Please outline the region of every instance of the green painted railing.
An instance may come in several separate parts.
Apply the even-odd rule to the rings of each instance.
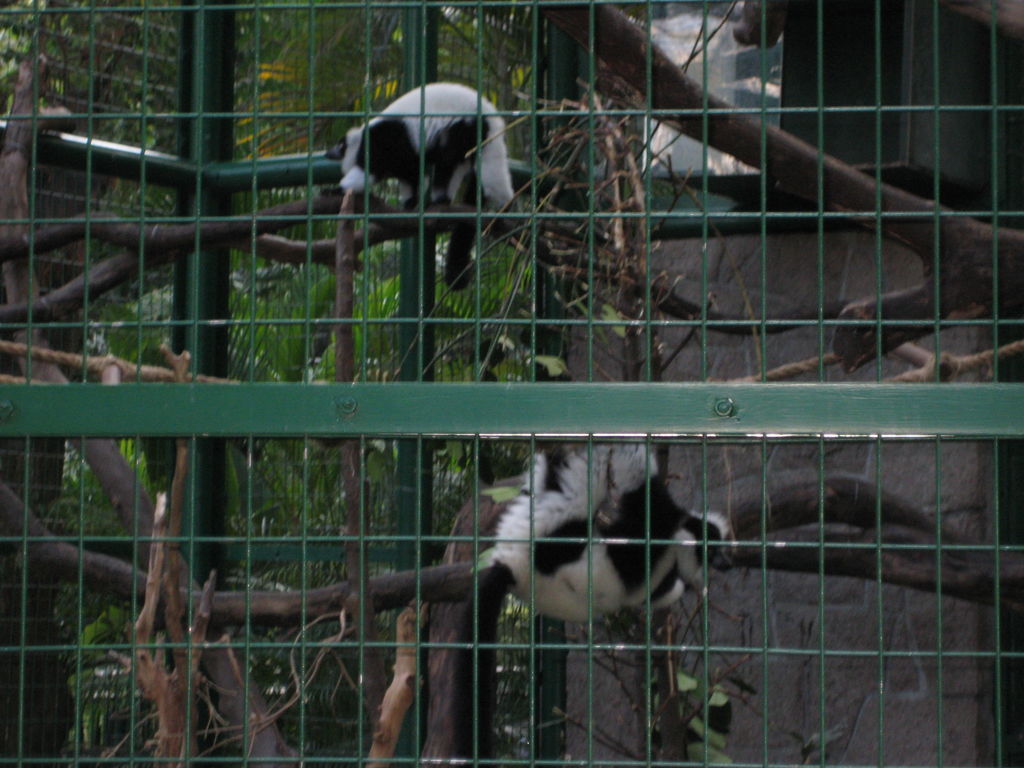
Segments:
[[[7,385],[0,388],[0,436],[88,435],[221,436],[254,434],[263,436],[332,435],[578,435],[585,424],[588,434],[754,435],[903,436],[928,435],[1007,437],[1024,435],[1024,384],[957,385],[837,384],[599,384],[395,383],[391,384],[259,384],[215,385],[130,384],[116,387],[88,384],[62,387],[57,398],[54,387],[45,385]]]

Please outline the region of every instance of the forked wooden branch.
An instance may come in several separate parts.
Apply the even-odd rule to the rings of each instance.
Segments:
[[[389,760],[393,755],[405,717],[413,701],[417,688],[417,653],[416,642],[418,633],[419,613],[412,608],[407,608],[399,614],[396,623],[396,657],[392,681],[384,695],[378,725],[373,735],[373,742],[369,754],[368,768],[389,768]]]
[[[175,768],[184,765],[184,759],[196,753],[195,731],[191,728],[191,743],[186,741],[186,701],[179,668],[167,669],[155,659],[161,652],[154,638],[154,625],[165,575],[167,519],[166,495],[160,494],[157,500],[154,522],[154,534],[157,539],[151,547],[144,602],[135,625],[135,671],[137,683],[144,697],[154,704],[157,717],[157,733],[153,753],[156,758],[170,760],[169,764]]]

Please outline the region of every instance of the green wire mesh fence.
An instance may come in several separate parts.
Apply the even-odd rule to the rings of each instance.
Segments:
[[[1024,11],[1006,0],[777,0],[590,3],[60,3],[0,3],[0,81],[6,104],[0,159],[0,693],[0,765],[427,765],[453,762],[559,765],[1017,765],[1022,759],[1020,440],[1024,433],[1021,380]],[[472,88],[468,103],[452,85],[385,112],[404,92],[438,81]],[[445,187],[445,162],[471,171],[455,196],[430,192]],[[356,152],[325,155],[350,129],[368,127]],[[472,259],[451,279],[459,239],[472,242]],[[338,187],[354,167],[375,182]],[[507,177],[511,201],[488,194]]]

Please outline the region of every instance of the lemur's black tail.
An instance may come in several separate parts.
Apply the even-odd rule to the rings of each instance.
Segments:
[[[474,714],[476,725],[476,754],[480,762],[494,757],[494,726],[496,653],[493,646],[497,638],[497,624],[505,598],[514,583],[512,572],[503,564],[497,563],[480,571],[477,580],[476,612],[472,598],[466,601],[463,615],[460,620],[458,642],[467,646],[458,649],[454,671],[453,710],[455,729],[453,737],[453,757],[472,759],[474,755]]]

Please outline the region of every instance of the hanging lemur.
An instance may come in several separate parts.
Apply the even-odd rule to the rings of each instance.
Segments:
[[[475,179],[478,160],[484,201],[492,208],[501,208],[513,198],[513,191],[504,136],[505,124],[492,103],[471,88],[454,83],[440,82],[418,87],[399,97],[363,126],[352,128],[325,156],[341,161],[343,190],[361,191],[378,181],[390,178],[398,179],[403,206],[408,210],[414,209],[419,198],[421,166],[425,169],[430,181],[430,200],[432,204],[452,202],[464,179],[470,178],[463,201],[474,206],[477,200]],[[470,255],[477,229],[471,224],[460,224],[452,230],[445,266],[445,281],[453,288],[464,288],[469,282]]]
[[[600,444],[589,450],[538,452],[534,457],[531,476],[499,521],[490,565],[478,572],[476,609],[470,599],[461,622],[459,643],[480,643],[476,654],[469,647],[457,650],[453,700],[453,757],[472,758],[474,750],[474,699],[477,714],[476,747],[479,759],[492,759],[496,628],[505,596],[511,592],[546,616],[571,621],[585,621],[629,607],[645,607],[649,596],[651,608],[660,608],[680,599],[686,586],[702,589],[704,541],[724,541],[731,531],[725,518],[714,512],[701,519],[675,504],[658,473],[655,459],[644,444]],[[709,546],[710,564],[723,568],[728,562],[722,546]],[[474,654],[478,677],[474,683]]]

